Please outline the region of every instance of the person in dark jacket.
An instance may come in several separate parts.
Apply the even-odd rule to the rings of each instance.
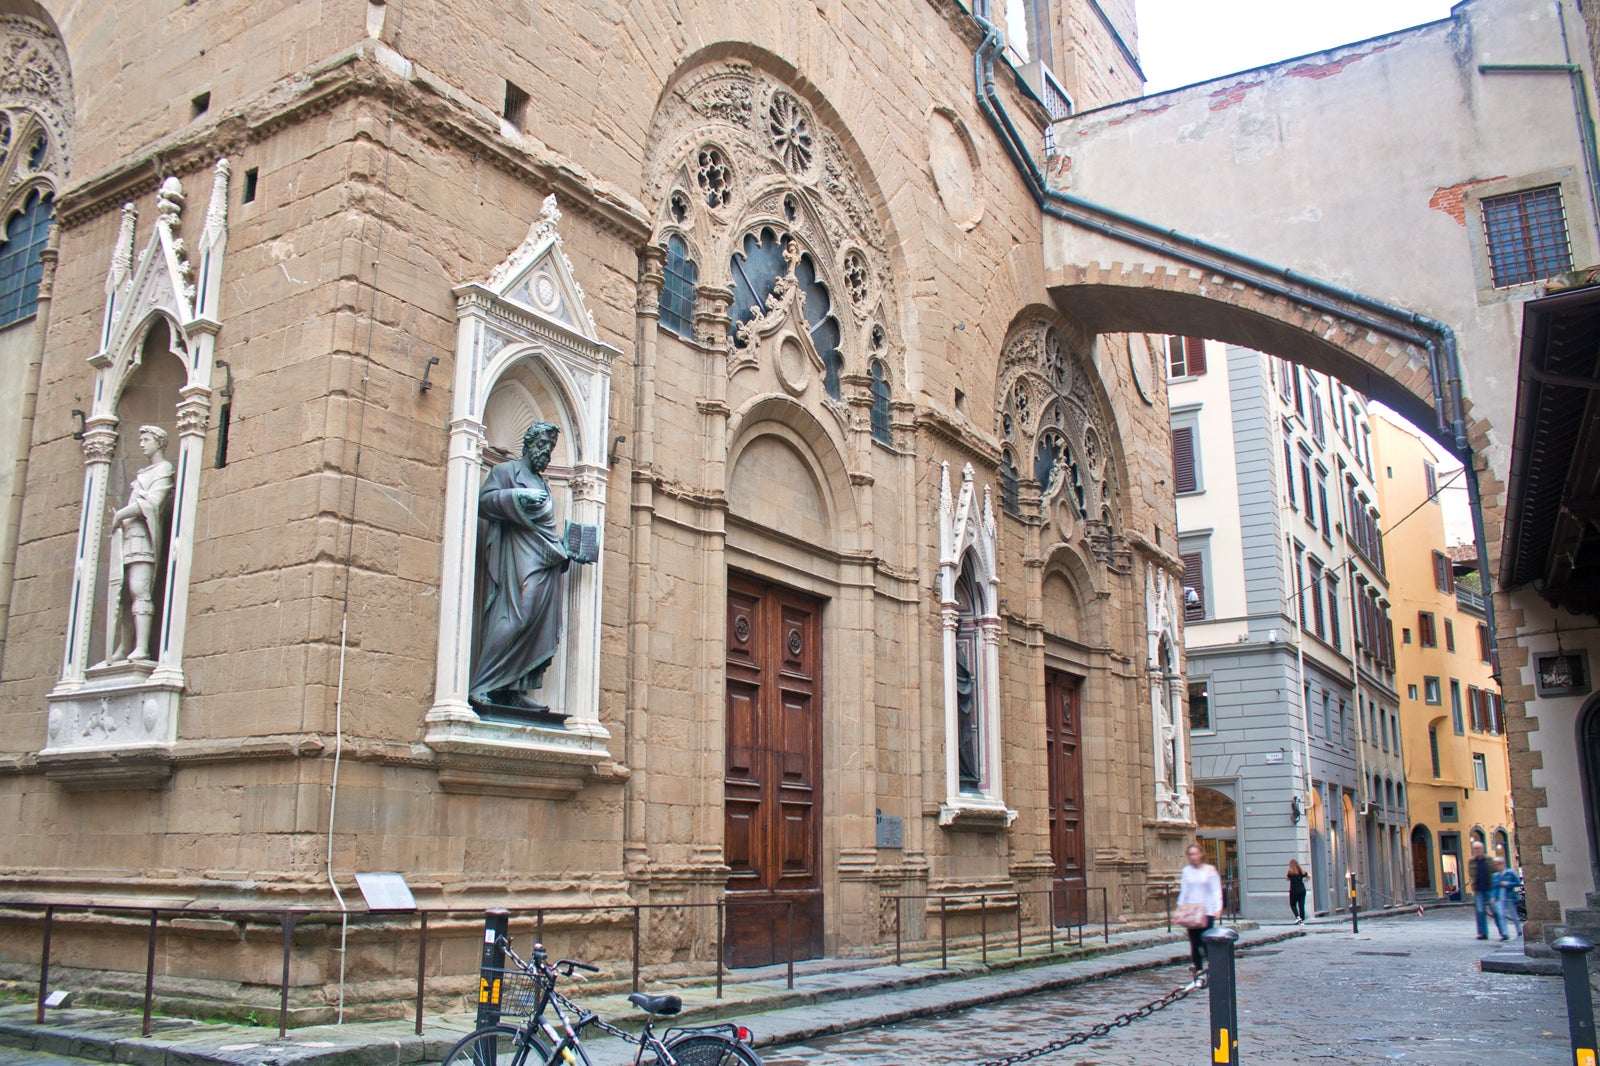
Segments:
[[[1472,844],[1468,870],[1473,895],[1477,933],[1477,939],[1484,940],[1488,939],[1488,926],[1487,921],[1491,905],[1493,885],[1493,871],[1490,863],[1486,856],[1484,843],[1475,840]]]
[[[1288,865],[1286,876],[1288,882],[1289,900],[1291,911],[1295,916],[1295,925],[1304,924],[1306,917],[1305,905],[1308,876],[1296,859],[1290,859]]]

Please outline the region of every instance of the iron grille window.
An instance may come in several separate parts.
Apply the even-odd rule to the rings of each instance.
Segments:
[[[698,274],[697,267],[689,257],[687,245],[680,237],[674,235],[668,238],[663,285],[659,300],[660,324],[680,337],[692,337],[693,315]]]
[[[1549,277],[1571,269],[1571,252],[1559,187],[1553,185],[1482,200],[1482,210],[1494,288],[1500,288]]]
[[[46,244],[50,224],[53,218],[53,195],[48,193],[33,192],[24,200],[21,210],[6,220],[3,243],[0,247],[0,328],[34,314],[43,270],[40,255]]]

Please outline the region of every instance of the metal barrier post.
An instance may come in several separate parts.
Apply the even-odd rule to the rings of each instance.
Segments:
[[[716,905],[717,923],[716,956],[716,998],[723,998],[725,935],[725,913],[726,899],[718,901]]]
[[[1023,894],[1020,890],[1017,894],[1016,917],[1016,930],[1017,952],[1019,959],[1023,954]]]
[[[1207,953],[1207,971],[1210,994],[1210,1035],[1211,1063],[1238,1066],[1238,1016],[1234,968],[1234,948],[1239,935],[1235,929],[1218,927],[1207,930],[1202,937]]]
[[[1592,998],[1586,955],[1594,946],[1583,937],[1567,936],[1559,939],[1552,945],[1561,955],[1573,1063],[1577,1066],[1596,1066],[1596,1033]]]
[[[1172,930],[1172,893],[1169,888],[1166,893],[1167,913],[1166,926],[1166,930],[1169,934]]]
[[[1359,933],[1359,928],[1358,908],[1356,887],[1358,882],[1353,871],[1347,874],[1349,885],[1349,903],[1352,926],[1352,933]]]
[[[1107,890],[1103,885],[1099,889],[1102,900],[1102,917],[1103,935],[1104,943],[1109,944],[1109,906]]]
[[[1047,925],[1049,944],[1049,953],[1053,955],[1055,950],[1054,933],[1056,926],[1056,893],[1060,888],[1053,880],[1048,902]]]
[[[482,1028],[495,1025],[499,1022],[503,974],[506,958],[502,940],[508,933],[510,912],[502,907],[485,910],[475,1028]]]
[[[420,913],[420,927],[418,945],[417,985],[416,1000],[415,1034],[421,1036],[423,1027],[424,998],[425,988],[425,969],[427,948],[429,912],[423,909]]]
[[[980,924],[981,958],[982,964],[987,965],[987,920],[988,916],[987,907],[987,898],[985,894],[980,894]]]
[[[36,1024],[42,1024],[44,1020],[46,999],[48,995],[51,941],[53,929],[54,906],[46,906],[41,955],[38,997],[36,1012]]]

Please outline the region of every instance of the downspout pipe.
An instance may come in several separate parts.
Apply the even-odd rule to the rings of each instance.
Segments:
[[[974,55],[975,100],[1043,213],[1059,220],[1265,290],[1401,340],[1423,346],[1429,355],[1431,384],[1439,430],[1448,436],[1452,453],[1474,474],[1467,480],[1480,572],[1486,572],[1487,556],[1479,490],[1464,414],[1459,357],[1453,329],[1437,320],[1269,262],[1148,221],[1050,187],[996,91],[993,57],[1003,42],[997,27],[977,14],[972,16],[986,34]],[[1493,647],[1493,677],[1500,680],[1497,632],[1492,594],[1485,597],[1486,621]]]

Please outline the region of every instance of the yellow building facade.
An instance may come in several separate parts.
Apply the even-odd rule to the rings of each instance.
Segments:
[[[1372,418],[1381,512],[1389,518],[1384,534],[1397,639],[1397,673],[1410,812],[1413,885],[1419,897],[1461,898],[1470,893],[1468,864],[1473,840],[1482,840],[1491,856],[1505,856],[1514,868],[1519,866],[1513,823],[1501,692],[1492,674],[1480,576],[1470,542],[1452,547],[1445,512],[1455,497],[1463,497],[1461,467],[1441,457],[1410,428],[1384,417]]]

